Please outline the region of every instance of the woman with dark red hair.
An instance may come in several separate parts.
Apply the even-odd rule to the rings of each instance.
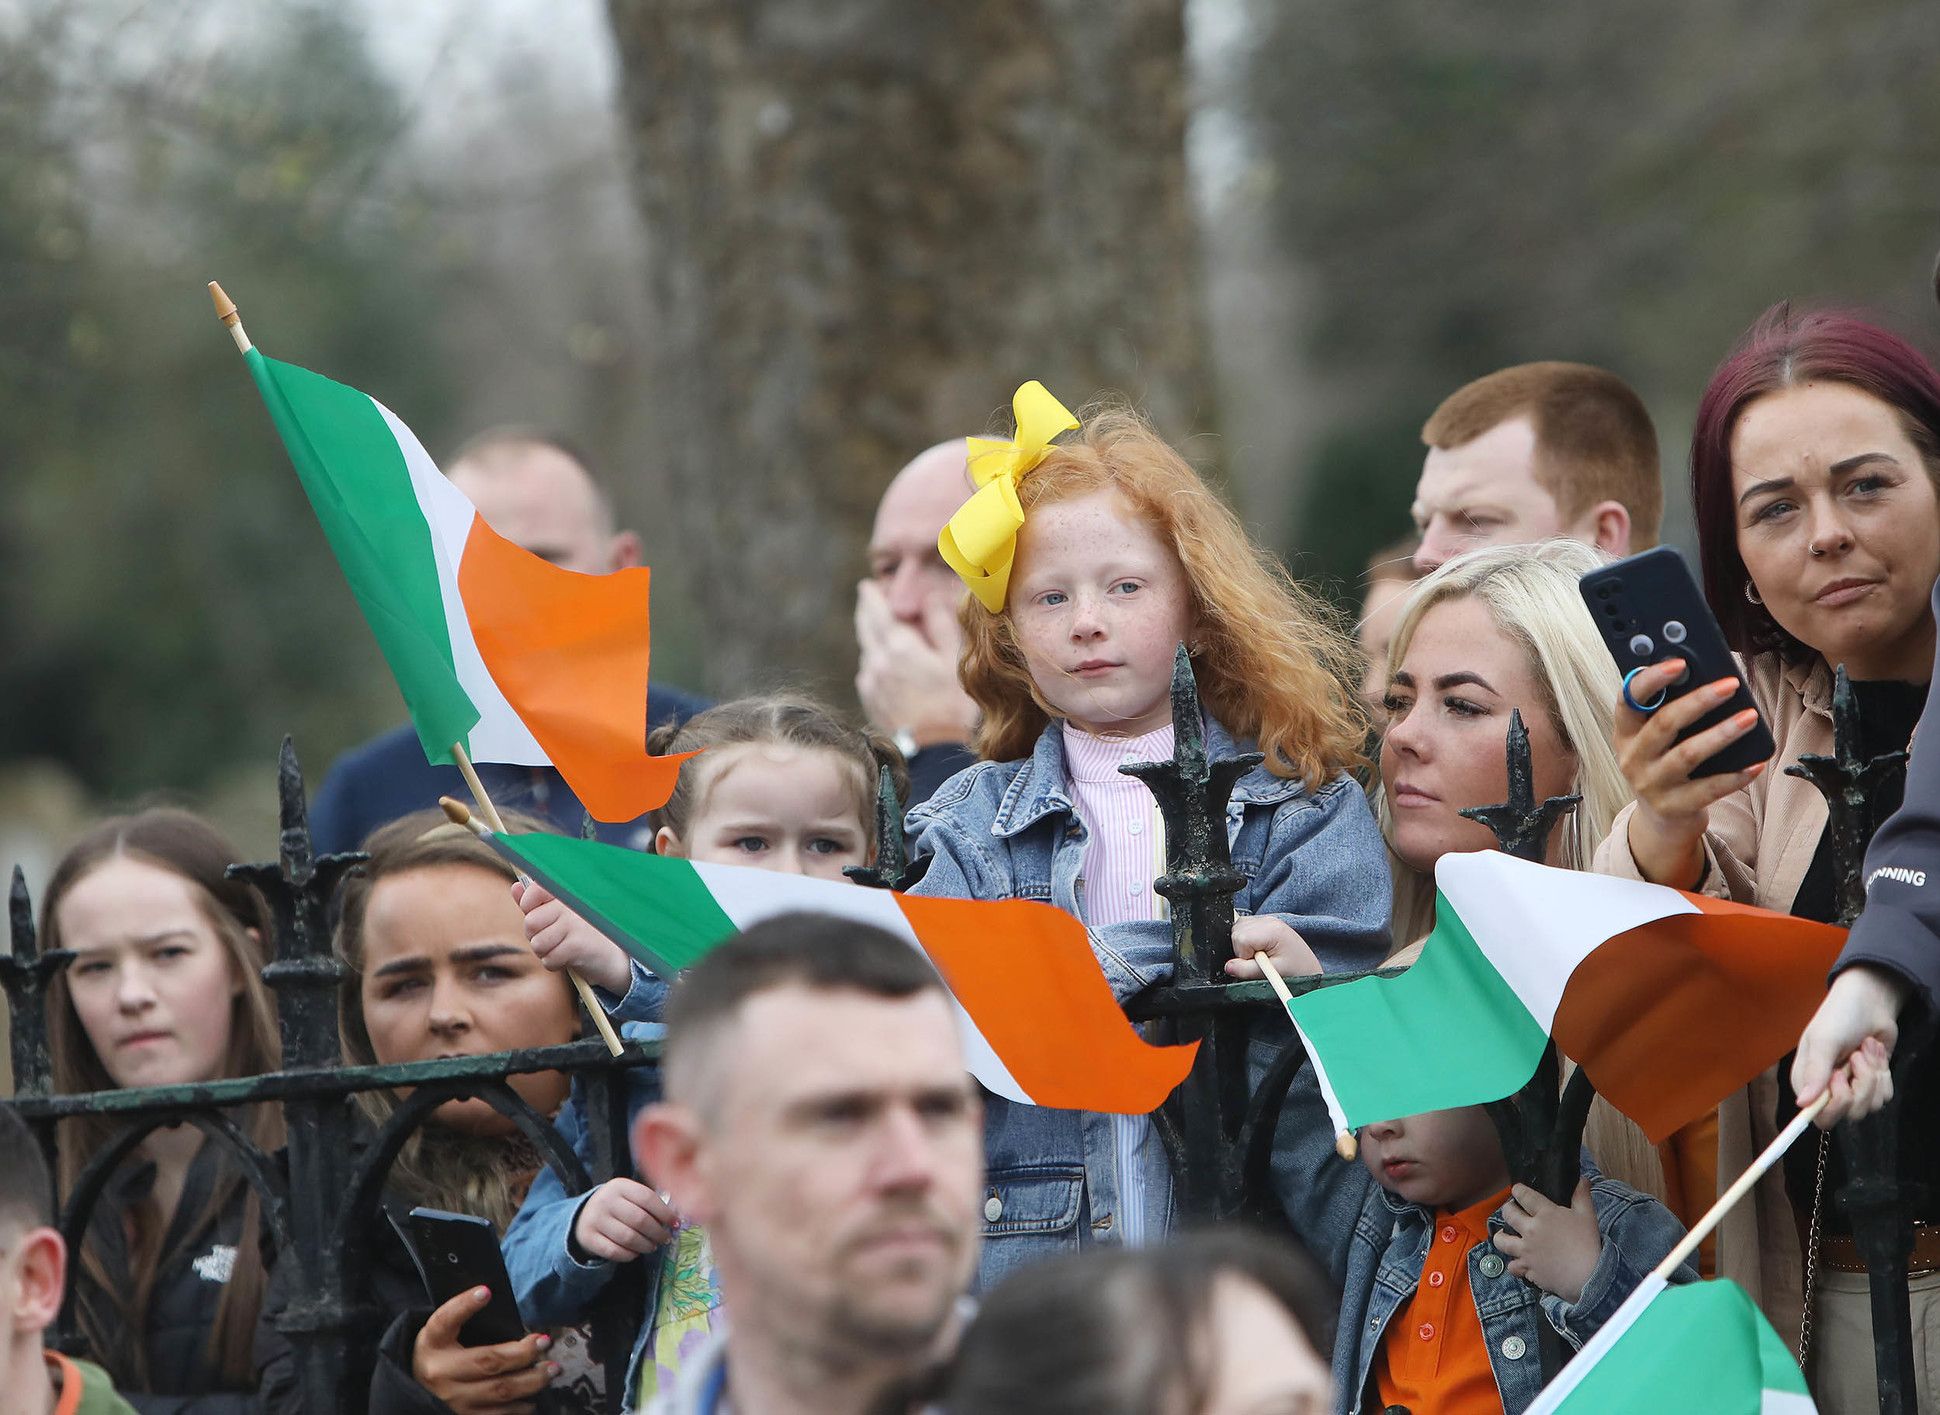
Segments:
[[[1676,734],[1729,697],[1737,679],[1704,686],[1648,716],[1621,702],[1614,734],[1621,765],[1637,799],[1618,817],[1597,859],[1598,869],[1834,922],[1838,909],[1825,801],[1813,785],[1784,771],[1803,754],[1833,752],[1830,701],[1834,667],[1844,664],[1857,696],[1863,757],[1905,748],[1925,701],[1936,649],[1931,597],[1940,563],[1940,373],[1904,339],[1857,317],[1778,306],[1763,316],[1712,377],[1697,411],[1690,468],[1705,590],[1779,747],[1773,759],[1737,773],[1692,778],[1690,770],[1753,725],[1746,712],[1677,745]],[[1800,1331],[1809,1311],[1815,1392],[1824,1411],[1877,1409],[1866,1280],[1846,1216],[1830,1202],[1846,1180],[1839,1147],[1820,1142],[1793,1148],[1782,1177],[1769,1177],[1751,1213],[1721,1231],[1716,1268],[1747,1286],[1782,1332]],[[1674,1191],[1735,1176],[1796,1106],[1781,1066],[1663,1148]],[[1923,1183],[1940,1172],[1940,1086],[1930,1054],[1909,1078],[1900,1170]],[[1932,1190],[1914,1215],[1923,1230],[1914,1265],[1915,1326],[1940,1319],[1940,1199]],[[1874,965],[1842,971],[1839,987],[1858,1011],[1890,1018],[1905,989]],[[1863,1048],[1852,1057],[1856,1088],[1877,1092],[1884,1053]],[[1630,691],[1647,701],[1683,669],[1676,661],[1640,673]],[[1902,779],[1877,790],[1869,833],[1900,804]],[[1929,1408],[1932,1370],[1922,1373],[1920,1408]],[[1819,1236],[1803,1253],[1800,1234]]]

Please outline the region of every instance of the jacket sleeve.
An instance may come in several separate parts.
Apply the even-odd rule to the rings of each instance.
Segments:
[[[1335,1151],[1332,1124],[1311,1065],[1302,1065],[1289,1088],[1275,1133],[1270,1165],[1274,1193],[1296,1234],[1328,1272],[1337,1288],[1344,1280],[1356,1232],[1375,1189],[1373,1178],[1358,1161],[1345,1161]],[[1283,1045],[1300,1045],[1296,1037],[1282,1044],[1256,1039],[1249,1048],[1250,1085],[1256,1091]]]
[[[417,1381],[411,1373],[413,1349],[417,1335],[429,1313],[423,1310],[401,1312],[386,1331],[379,1345],[370,1383],[368,1415],[452,1415],[451,1408]]]
[[[1853,926],[1833,972],[1863,963],[1889,970],[1913,987],[1919,1007],[1930,1016],[1940,1000],[1940,696],[1932,687],[1915,734],[1901,806],[1874,835],[1864,862],[1868,902]]]
[[[594,991],[601,1004],[614,1020],[624,1022],[656,1023],[660,1022],[671,981],[661,979],[636,959],[629,958],[629,984],[624,994],[616,996],[596,984]]]
[[[1390,949],[1389,919],[1392,885],[1387,851],[1364,792],[1352,778],[1343,774],[1314,797],[1297,798],[1277,809],[1257,878],[1247,887],[1254,914],[1278,917],[1299,933],[1329,972],[1378,968]]]
[[[568,1239],[580,1208],[592,1194],[570,1195],[550,1166],[541,1167],[500,1243],[515,1302],[528,1326],[535,1329],[577,1322],[610,1281],[615,1265],[597,1257],[582,1260],[573,1256]],[[555,1126],[584,1163],[589,1160],[577,1087],[555,1120]]]
[[[1575,1347],[1580,1348],[1610,1319],[1629,1295],[1685,1235],[1685,1229],[1662,1203],[1611,1179],[1592,1178],[1592,1197],[1603,1239],[1603,1249],[1577,1303],[1568,1303],[1553,1294],[1543,1293],[1542,1306],[1548,1321]],[[1674,1282],[1697,1281],[1698,1273],[1687,1259],[1670,1278]],[[1595,1174],[1586,1157],[1585,1173]]]

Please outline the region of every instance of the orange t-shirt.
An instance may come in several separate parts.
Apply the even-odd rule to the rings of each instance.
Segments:
[[[1374,1368],[1381,1406],[1403,1406],[1415,1415],[1500,1415],[1502,1404],[1469,1278],[1468,1255],[1473,1246],[1488,1240],[1488,1219],[1510,1197],[1507,1190],[1460,1212],[1436,1211],[1431,1239],[1414,1295],[1389,1321]]]
[[[1688,1230],[1708,1211],[1718,1196],[1717,1175],[1719,1116],[1715,1108],[1680,1129],[1657,1147],[1664,1171],[1668,1208]],[[1700,1276],[1707,1279],[1716,1276],[1716,1231],[1701,1242],[1697,1258]]]

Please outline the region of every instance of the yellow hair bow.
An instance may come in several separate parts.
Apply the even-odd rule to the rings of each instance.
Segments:
[[[1079,420],[1035,379],[1017,388],[1012,406],[1018,432],[1012,441],[966,438],[969,473],[978,489],[954,514],[937,539],[940,554],[992,614],[1003,611],[1015,554],[1017,533],[1025,521],[1016,487],[1023,475],[1042,463],[1057,435],[1080,428]]]

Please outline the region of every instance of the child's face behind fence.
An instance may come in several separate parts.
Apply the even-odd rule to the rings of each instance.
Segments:
[[[1470,1106],[1421,1114],[1362,1127],[1359,1133],[1360,1160],[1383,1187],[1407,1201],[1430,1208],[1461,1210],[1482,1202],[1508,1186],[1510,1181],[1496,1129],[1481,1106]]]
[[[853,768],[836,752],[770,743],[748,743],[707,752],[689,766],[706,772],[683,838],[664,826],[656,833],[655,852],[706,863],[739,865],[840,881],[846,866],[868,864],[869,838]]]
[[[1018,536],[1017,567],[1010,586],[1008,608],[1020,648],[1039,694],[1060,715],[1087,732],[1138,736],[1171,721],[1169,690],[1176,647],[1193,633],[1191,591],[1175,553],[1116,491],[1100,492],[1034,507]]]
[[[231,1036],[233,1003],[243,986],[226,945],[211,922],[197,885],[170,870],[125,856],[108,859],[75,882],[58,904],[63,943],[77,953],[66,974],[75,1013],[110,1078],[125,1087],[209,1081],[223,1076]]]
[[[523,915],[499,873],[465,864],[442,864],[407,870],[380,880],[371,889],[365,912],[361,998],[366,1028],[377,1062],[385,1064],[559,1044],[577,1037],[577,1019],[572,992],[563,976],[547,971],[526,942]],[[438,1109],[438,1123],[479,1134],[510,1133],[513,1124],[481,1100],[455,1100]],[[512,1089],[543,1114],[550,1115],[565,1098],[566,1081],[558,1072],[512,1077]]]

